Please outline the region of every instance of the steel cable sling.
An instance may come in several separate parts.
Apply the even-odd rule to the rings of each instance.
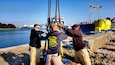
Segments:
[[[56,0],[56,4],[55,17],[55,22],[52,22],[56,24],[57,22],[57,26],[59,26],[61,24],[60,15],[59,4],[59,0]],[[50,29],[51,31],[50,27],[51,21],[50,15],[51,17],[51,0],[48,0],[48,16],[46,26],[47,26],[46,30],[49,32]],[[47,51],[47,46],[46,48],[48,40],[46,38],[45,43],[43,53],[44,61],[46,61]],[[58,27],[59,29],[61,33],[62,31],[63,30]],[[61,45],[62,47],[62,43],[61,41]],[[46,37],[48,36],[47,34]],[[63,51],[62,50],[62,52],[63,52]]]

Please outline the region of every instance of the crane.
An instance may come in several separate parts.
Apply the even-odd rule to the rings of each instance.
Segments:
[[[92,23],[94,21],[93,18],[94,15],[97,11],[98,15],[98,19],[101,19],[101,10],[102,6],[98,4],[98,0],[96,0],[96,3],[92,3],[92,5],[90,2],[89,9],[90,7],[89,12],[89,22]]]

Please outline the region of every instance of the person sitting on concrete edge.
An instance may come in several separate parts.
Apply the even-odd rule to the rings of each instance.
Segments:
[[[75,61],[78,63],[80,63],[84,65],[91,65],[91,63],[88,51],[87,52],[86,46],[83,42],[83,39],[82,32],[79,25],[78,24],[74,24],[72,27],[72,29],[64,28],[63,24],[62,26],[61,24],[59,27],[64,29],[65,30],[67,35],[71,36],[73,39],[73,45],[75,52]]]
[[[47,57],[45,65],[63,65],[62,61],[61,60],[60,47],[60,42],[68,37],[67,36],[67,35],[58,31],[58,26],[55,24],[51,24],[51,29],[53,30],[49,32],[47,37],[48,39],[48,44]]]
[[[30,65],[34,65],[39,64],[40,60],[40,52],[41,42],[41,38],[42,38],[41,34],[46,33],[48,32],[46,32],[40,31],[40,25],[39,24],[35,24],[34,27],[35,28],[31,30],[30,39],[30,44],[29,42],[30,48]]]

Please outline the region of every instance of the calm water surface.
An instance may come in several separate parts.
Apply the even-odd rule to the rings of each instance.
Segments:
[[[25,44],[28,44],[29,42],[29,40],[31,28],[21,28],[23,29],[11,30],[0,30],[0,48],[4,48],[14,46]],[[86,34],[90,31],[88,29],[90,28],[82,26],[81,27],[84,34]],[[46,29],[41,29],[43,31]],[[44,36],[44,35],[43,34],[43,36]]]
[[[20,45],[29,43],[30,31],[32,29],[26,29],[22,28],[24,29],[12,30],[0,30],[0,48],[4,48],[7,47]]]

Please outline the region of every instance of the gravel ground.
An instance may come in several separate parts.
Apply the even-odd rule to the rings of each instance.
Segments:
[[[30,59],[29,61],[30,57],[29,53],[30,55],[30,53],[28,49],[29,49],[29,46],[27,45],[23,45],[25,46],[19,46],[15,48],[8,49],[2,50],[4,49],[1,50],[0,48],[0,65],[29,65]],[[115,41],[113,41],[109,43],[105,45],[103,45],[105,46],[101,48],[97,50],[97,51],[90,55],[92,65],[115,65]],[[71,62],[66,65],[79,65],[81,64],[76,64],[74,61],[74,56],[73,58],[74,54],[74,50],[73,49],[69,50],[64,48],[64,52],[63,61],[65,59],[69,59],[73,62]],[[40,65],[42,65],[41,63]],[[42,56],[42,53],[41,54]]]

